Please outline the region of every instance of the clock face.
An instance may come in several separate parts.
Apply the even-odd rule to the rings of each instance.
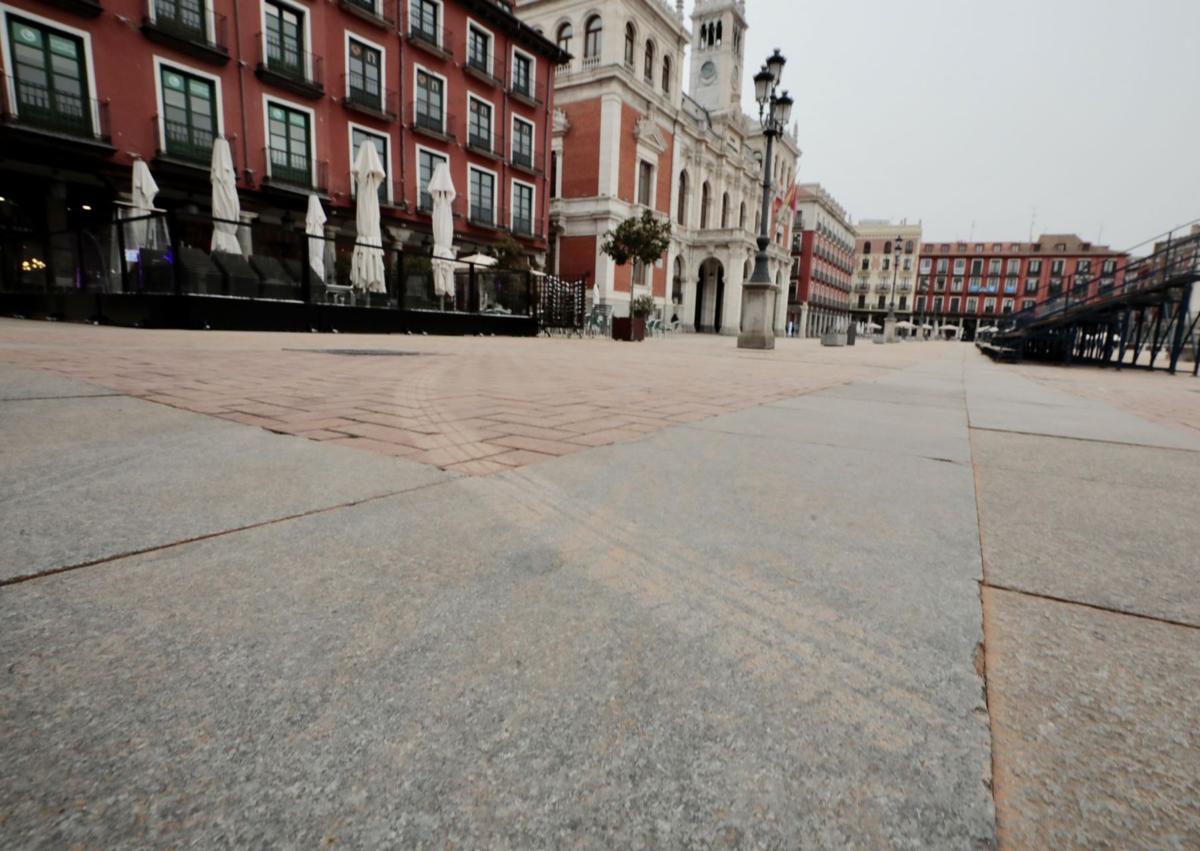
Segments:
[[[717,72],[715,64],[710,60],[704,63],[701,67],[700,73],[701,79],[705,82],[710,82],[715,79]]]

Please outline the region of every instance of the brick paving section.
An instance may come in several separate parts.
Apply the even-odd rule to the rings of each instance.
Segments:
[[[158,331],[0,319],[0,362],[55,372],[161,404],[297,436],[405,458],[472,475],[484,475],[607,444],[630,440],[654,431],[876,375],[949,354],[955,344],[939,343],[824,349],[814,341],[781,340],[775,353],[740,352],[730,337],[681,335],[633,344],[594,340],[429,337]],[[320,350],[396,351],[413,356],[335,354]]]

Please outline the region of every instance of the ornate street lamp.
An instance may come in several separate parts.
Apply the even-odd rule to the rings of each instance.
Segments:
[[[896,322],[895,303],[896,287],[902,252],[902,241],[898,239],[894,242],[893,257],[893,278],[890,295],[887,315],[885,319],[884,338],[886,342],[894,342],[896,338],[895,326]]]
[[[755,94],[759,107],[759,121],[766,139],[766,152],[763,161],[763,190],[761,224],[754,270],[750,279],[743,287],[744,293],[742,330],[738,339],[738,348],[774,349],[774,311],[778,290],[771,280],[767,248],[770,243],[769,228],[773,147],[774,138],[783,133],[790,119],[793,101],[786,91],[779,93],[778,87],[786,60],[777,48],[754,78]]]

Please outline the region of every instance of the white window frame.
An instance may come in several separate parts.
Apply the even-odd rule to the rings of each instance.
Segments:
[[[636,165],[634,190],[635,196],[633,200],[634,206],[643,206],[651,210],[656,210],[656,198],[658,165],[656,159],[641,155],[640,150]],[[650,182],[648,195],[650,199],[644,206],[640,200],[640,187],[641,167],[643,163],[650,166]]]
[[[290,8],[299,13],[304,23],[304,43],[302,50],[305,66],[306,79],[312,80],[313,76],[312,63],[312,38],[311,34],[312,16],[312,9],[302,4],[286,0],[270,0],[271,3]],[[266,20],[266,8],[269,0],[260,0],[260,41],[261,55],[265,63],[267,55],[267,48],[266,37],[267,33]]]
[[[263,93],[262,98],[262,111],[264,135],[265,161],[265,172],[267,177],[271,177],[270,134],[269,126],[270,122],[269,111],[270,104],[274,103],[287,108],[307,113],[309,117],[310,169],[310,186],[316,188],[316,171],[319,160],[317,147],[316,116],[313,108],[270,94]]]
[[[418,78],[420,73],[424,73],[429,76],[438,78],[442,84],[442,131],[444,135],[450,136],[448,121],[448,102],[449,90],[447,77],[421,65],[414,63],[413,70],[413,111],[411,119],[415,125],[416,120],[418,97]]]
[[[493,102],[469,90],[466,93],[467,102],[466,117],[466,138],[464,142],[464,148],[478,154],[478,149],[469,145],[471,135],[470,131],[471,99],[487,106],[490,110],[488,150],[494,153],[495,149],[494,141],[495,137],[497,112]]]
[[[442,49],[446,49],[443,43],[445,31],[445,14],[444,3],[440,0],[428,0],[438,7],[438,25],[435,32],[436,46]],[[412,32],[413,6],[416,0],[408,0],[407,7],[408,14],[407,19],[408,28],[404,31],[406,36]]]
[[[472,188],[471,171],[477,171],[491,175],[493,179],[493,226],[499,226],[497,211],[497,206],[500,183],[498,173],[493,170],[468,162],[467,173],[467,184],[468,206],[467,215],[468,223],[471,223],[471,211],[475,206]]]
[[[356,182],[353,175],[353,167],[357,152],[353,144],[353,135],[355,130],[384,140],[384,156],[386,196],[388,205],[394,205],[393,191],[392,150],[391,137],[389,133],[353,122],[347,122],[347,136],[349,155],[350,187],[350,198],[356,198]]]
[[[517,54],[529,60],[530,64],[530,91],[528,96],[536,100],[537,96],[537,62],[536,57],[514,45],[511,50],[510,61],[510,68],[515,70]],[[513,91],[511,69],[510,72],[510,77],[509,90]]]
[[[368,47],[377,51],[380,56],[380,112],[386,111],[387,67],[387,52],[384,46],[347,29],[344,34],[344,67],[345,89],[343,96],[348,98],[350,93],[350,73],[349,68],[351,40],[355,40]]]
[[[14,115],[19,114],[19,106],[17,102],[14,77],[11,70],[14,66],[11,52],[9,16],[13,15],[30,20],[51,29],[57,29],[80,39],[84,51],[88,94],[90,100],[89,109],[94,110],[98,101],[95,78],[95,63],[91,40],[91,35],[88,31],[67,25],[55,19],[50,18],[0,2],[0,24],[3,28],[3,36],[0,41],[6,77],[7,89],[5,95]],[[98,131],[97,116],[93,110],[90,116],[95,125],[94,129]]]
[[[451,165],[451,157],[449,153],[425,145],[415,144],[415,152],[414,163],[416,171],[416,196],[414,209],[420,210],[420,198],[422,191],[420,181],[420,156],[422,152],[427,153],[442,158],[446,163],[448,167]]]
[[[979,301],[978,296],[968,296],[965,303],[965,312],[973,314],[978,313],[979,307]]]
[[[486,73],[494,78],[495,59],[497,40],[494,32],[470,17],[466,17],[466,21],[464,37],[464,67],[475,67],[470,64],[470,31],[472,26],[487,35],[489,40],[488,44],[489,48]]]
[[[509,153],[510,161],[514,161],[515,151],[515,142],[517,135],[515,129],[516,122],[520,122],[529,126],[530,130],[530,168],[534,168],[536,161],[536,123],[513,112],[512,117],[513,126],[510,130],[510,146]]]
[[[510,182],[510,206],[509,229],[515,233],[513,223],[515,219],[515,187],[519,185],[529,189],[531,198],[530,209],[530,232],[526,236],[536,236],[537,206],[536,208],[537,196],[536,186],[529,182],[512,178]]]
[[[157,110],[156,122],[159,141],[159,150],[166,154],[167,150],[165,131],[165,108],[162,89],[162,68],[176,69],[181,72],[203,78],[213,83],[216,100],[217,120],[217,135],[224,138],[223,101],[222,82],[220,77],[181,62],[154,54],[152,59]]]

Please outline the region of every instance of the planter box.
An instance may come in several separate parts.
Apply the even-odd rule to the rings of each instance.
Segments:
[[[831,347],[839,347],[847,345],[846,334],[840,332],[826,332],[821,339],[822,346]]]
[[[614,339],[626,341],[643,341],[645,336],[645,318],[614,318],[612,322]]]

